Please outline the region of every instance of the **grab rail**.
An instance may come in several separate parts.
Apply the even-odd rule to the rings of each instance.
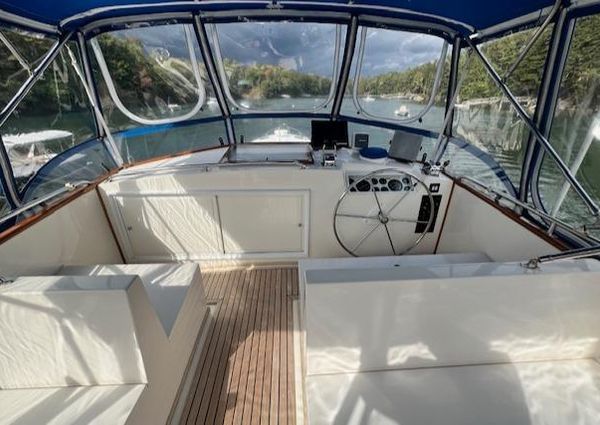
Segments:
[[[565,222],[513,197],[508,194],[494,189],[475,179],[465,176],[461,176],[456,179],[462,183],[467,182],[479,187],[490,194],[494,195],[497,204],[500,197],[511,203],[541,218],[550,222],[554,227],[558,227],[573,233],[580,237],[591,240],[600,244],[600,240],[588,234],[577,229]],[[547,233],[551,235],[552,226]]]
[[[30,202],[18,208],[13,210],[5,216],[0,218],[0,225],[24,213],[37,206],[55,198],[60,195],[66,193],[71,192],[81,187],[88,186],[91,182],[87,181],[80,181],[73,183],[66,183],[63,187],[52,192],[39,198],[37,198]]]
[[[592,257],[600,255],[600,245],[598,246],[590,247],[570,250],[556,254],[551,254],[531,259],[526,263],[522,265],[529,269],[538,269],[540,264],[561,260],[574,259],[579,259]]]

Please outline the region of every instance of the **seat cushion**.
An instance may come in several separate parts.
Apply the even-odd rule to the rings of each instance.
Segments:
[[[0,390],[0,423],[7,424],[30,425],[72,425],[87,424],[102,425],[106,424],[117,425],[124,424],[146,385],[140,384],[130,385],[75,386],[71,387],[47,388],[8,390]]]
[[[171,334],[189,289],[195,281],[200,279],[200,273],[198,265],[193,263],[183,264],[173,263],[169,264],[123,264],[80,266],[65,266],[58,272],[64,275],[139,275],[150,300],[157,314],[167,336]]]
[[[306,381],[308,402],[309,424],[314,425],[338,424],[351,425],[509,425],[596,425],[600,416],[600,365],[594,360],[577,360],[573,361],[540,362],[436,368],[308,376]]]

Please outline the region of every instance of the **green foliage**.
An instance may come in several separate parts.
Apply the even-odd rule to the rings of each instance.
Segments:
[[[584,99],[592,105],[596,106],[600,105],[600,91],[598,87],[600,80],[600,39],[598,35],[598,29],[600,26],[600,15],[595,15],[578,20],[570,49],[571,49],[565,70],[563,76],[561,88],[561,100],[565,100],[571,105],[578,105],[583,103]]]
[[[283,95],[288,95],[292,97],[313,96],[327,96],[331,87],[331,79],[315,75],[305,74],[278,66],[265,64],[249,66],[239,64],[228,60],[225,64],[226,71],[229,77],[229,87],[234,98],[251,98],[256,99],[281,97]]]
[[[179,73],[189,81],[194,81],[189,60],[185,61],[177,58],[170,58],[160,61],[155,59],[152,54],[145,53],[143,44],[139,39],[118,37],[108,34],[103,34],[98,40],[112,78],[118,91],[119,96],[124,104],[135,109],[143,108],[148,99],[143,96],[163,99],[170,102],[181,104],[194,104],[198,95],[195,91],[178,80],[169,69]]]

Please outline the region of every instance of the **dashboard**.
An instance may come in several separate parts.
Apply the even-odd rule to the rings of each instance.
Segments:
[[[395,175],[380,175],[370,178],[364,178],[364,174],[362,175],[351,174],[347,176],[347,186],[350,192],[391,192],[414,191],[416,184],[407,176],[402,177]]]

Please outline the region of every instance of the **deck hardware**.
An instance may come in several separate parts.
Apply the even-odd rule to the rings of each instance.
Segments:
[[[566,251],[555,254],[546,255],[530,259],[527,263],[522,263],[523,267],[530,269],[538,269],[541,264],[555,261],[581,259],[593,257],[600,255],[600,245],[590,247],[580,248]]]
[[[449,161],[446,161],[443,163],[438,162],[434,163],[431,160],[430,162],[426,162],[423,164],[422,171],[424,174],[432,176],[438,176],[445,171],[445,168],[449,165]]]
[[[9,284],[14,282],[14,279],[6,277],[6,276],[0,274],[0,285]]]
[[[600,239],[594,237],[586,234],[575,228],[571,225],[538,209],[511,196],[507,193],[498,191],[475,179],[465,176],[455,177],[461,183],[466,183],[471,187],[478,187],[483,190],[476,190],[479,192],[484,192],[492,201],[496,196],[538,217],[551,223],[555,223],[557,228],[558,227],[573,233],[582,238],[590,240],[600,244]]]
[[[283,9],[283,5],[280,4],[278,0],[271,0],[271,2],[266,5],[266,8],[270,10],[279,10]]]

